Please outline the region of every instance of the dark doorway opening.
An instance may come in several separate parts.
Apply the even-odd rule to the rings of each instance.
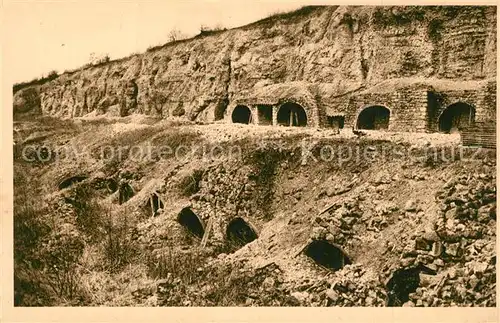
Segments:
[[[272,111],[273,107],[269,105],[260,105],[257,107],[258,111],[259,124],[262,125],[272,125]]]
[[[279,125],[290,126],[307,126],[307,115],[303,107],[295,103],[289,102],[282,105],[279,109],[277,116],[277,121]]]
[[[344,127],[345,117],[343,116],[329,116],[327,117],[328,125],[329,127],[337,129],[343,129]]]
[[[239,249],[240,248],[258,238],[258,236],[255,230],[242,218],[238,217],[229,222],[226,229],[226,236],[230,244],[234,247]]]
[[[473,124],[475,119],[475,109],[471,106],[464,103],[460,102],[451,105],[445,109],[439,118],[439,131],[445,133],[455,133],[459,132],[464,129]]]
[[[132,187],[127,183],[122,183],[120,184],[119,193],[119,203],[120,205],[124,203],[134,196],[134,191]]]
[[[421,264],[420,264],[415,267],[406,269],[399,269],[394,272],[389,280],[386,285],[387,291],[387,306],[401,306],[410,299],[408,295],[416,291],[420,284],[420,273],[435,275],[437,272]]]
[[[78,175],[80,176],[76,176],[70,177],[65,179],[59,183],[58,188],[61,190],[69,187],[73,185],[86,179],[87,179],[87,177],[82,175]]]
[[[347,255],[338,247],[326,241],[322,240],[314,240],[305,248],[304,253],[318,264],[331,270],[334,271],[338,270],[342,268],[346,265],[351,263],[351,261]]]
[[[160,209],[164,209],[164,205],[162,201],[157,193],[153,193],[147,201],[145,207],[146,205],[146,210],[148,211],[148,215],[150,215],[154,216],[158,215],[158,210]]]
[[[377,130],[387,130],[389,126],[390,110],[383,106],[372,106],[364,109],[358,116],[357,125],[356,125],[358,129]]]
[[[235,123],[249,124],[251,119],[251,113],[250,109],[246,106],[242,105],[237,105],[233,111],[232,116],[232,122]]]
[[[201,239],[203,236],[205,231],[204,229],[204,225],[201,219],[188,207],[182,209],[178,216],[178,221],[188,232],[196,237]]]

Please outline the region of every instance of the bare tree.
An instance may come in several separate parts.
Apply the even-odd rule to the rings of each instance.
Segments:
[[[188,36],[179,30],[180,29],[174,28],[176,29],[171,30],[168,36],[169,42],[174,42],[180,40],[186,39],[187,37]]]

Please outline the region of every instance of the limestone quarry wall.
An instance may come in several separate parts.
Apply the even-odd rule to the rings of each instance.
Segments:
[[[239,28],[202,34],[192,39],[176,42],[119,60],[66,73],[45,84],[17,91],[14,100],[14,111],[38,110],[44,114],[60,117],[77,117],[90,114],[125,115],[138,113],[163,117],[179,116],[192,120],[214,121],[222,114],[224,120],[230,120],[230,114],[237,101],[255,105],[270,99],[276,110],[287,100],[307,102],[305,109],[312,126],[325,126],[327,115],[345,114],[346,124],[354,122],[356,113],[367,103],[387,104],[392,110],[390,130],[421,131],[433,129],[435,115],[425,116],[428,104],[426,91],[408,90],[385,91],[390,93],[363,95],[358,93],[390,79],[409,78],[451,79],[458,82],[491,79],[496,78],[496,7],[348,7],[327,6],[323,7],[307,7],[295,12],[270,18]],[[488,119],[496,114],[491,90],[464,94],[475,106],[478,120]],[[462,94],[443,93],[444,102],[463,98]],[[290,84],[295,84],[295,91],[289,91]]]

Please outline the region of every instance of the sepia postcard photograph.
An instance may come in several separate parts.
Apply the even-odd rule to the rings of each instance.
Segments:
[[[2,185],[6,211],[4,218],[4,254],[13,267],[5,270],[1,281],[9,281],[2,301],[16,310],[34,308],[86,307],[115,308],[145,307],[202,308],[256,307],[337,308],[413,307],[456,308],[457,314],[461,308],[490,308],[489,316],[480,315],[481,322],[497,321],[496,261],[496,202],[497,4],[435,5],[322,4],[292,1],[196,1],[7,1],[3,6],[4,41],[3,56],[4,96],[11,100],[4,108],[5,149],[13,152],[4,163],[12,172]],[[414,310],[407,309],[405,315],[419,322]]]

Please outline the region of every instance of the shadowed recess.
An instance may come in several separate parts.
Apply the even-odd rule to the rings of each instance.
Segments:
[[[249,124],[250,122],[251,117],[251,113],[250,109],[246,106],[241,105],[237,105],[233,111],[232,116],[232,122],[235,123]]]
[[[106,188],[110,191],[108,192],[114,193],[118,189],[118,185],[116,181],[114,179],[110,178],[106,180]]]
[[[351,261],[347,255],[338,247],[326,241],[322,240],[314,240],[305,248],[304,253],[318,264],[331,270],[335,271],[341,269],[344,265],[351,264]]]
[[[120,184],[119,193],[119,203],[120,205],[124,203],[134,196],[134,191],[132,187],[127,183],[122,183]]]
[[[157,193],[153,193],[147,201],[146,204],[146,209],[148,210],[148,214],[154,216],[158,215],[158,210],[160,209],[164,209],[164,205],[159,196]]]
[[[471,106],[467,104],[459,102],[451,105],[445,109],[439,118],[439,131],[446,133],[455,133],[460,131],[465,128],[474,123],[475,117],[475,109]]]
[[[337,129],[343,129],[344,127],[345,121],[345,117],[343,116],[329,116],[327,117],[328,125],[329,127]]]
[[[389,126],[390,110],[383,106],[372,106],[366,108],[360,112],[356,125],[358,129],[377,130],[387,130]]]
[[[220,100],[214,111],[214,119],[215,121],[222,120],[224,117],[229,101],[227,98],[222,98],[224,99]]]
[[[282,105],[279,110],[277,116],[277,121],[279,125],[290,126],[307,126],[307,116],[305,111],[303,107],[295,103],[289,102]]]
[[[195,236],[199,238],[203,237],[205,231],[204,229],[204,225],[202,221],[197,214],[196,214],[188,207],[181,210],[178,216],[178,222],[189,232]]]
[[[273,121],[272,120],[273,111],[273,107],[269,105],[261,105],[257,106],[258,113],[259,125],[272,125]]]
[[[87,177],[83,175],[78,175],[80,176],[73,176],[65,179],[59,183],[58,187],[60,190],[71,186],[76,183],[80,182],[86,179]]]
[[[391,277],[388,281],[386,285],[387,291],[387,306],[401,306],[410,299],[408,295],[416,291],[420,284],[420,273],[435,275],[437,272],[421,264],[417,266],[412,268],[406,269],[399,269],[394,272]]]
[[[242,218],[238,217],[229,222],[226,229],[226,236],[229,242],[236,247],[240,248],[258,238],[258,236],[255,230]]]

